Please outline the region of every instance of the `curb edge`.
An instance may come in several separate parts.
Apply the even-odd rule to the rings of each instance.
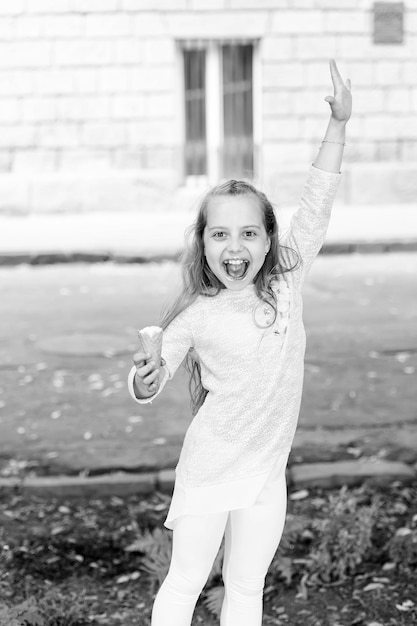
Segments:
[[[110,473],[92,477],[76,476],[30,477],[21,479],[13,477],[0,477],[0,492],[21,491],[25,494],[49,496],[58,498],[119,496],[140,495],[150,495],[156,491],[171,494],[174,486],[175,469],[165,469],[154,472],[136,474],[124,472]],[[362,469],[356,464],[354,473],[348,474],[339,463],[296,464],[286,468],[288,490],[297,490],[316,487],[327,489],[342,487],[344,485],[355,486],[368,482],[382,484],[395,481],[410,482],[417,477],[417,469],[400,462],[386,462],[380,463],[366,463]]]
[[[35,265],[46,265],[62,263],[100,263],[107,262],[133,264],[140,264],[170,261],[178,262],[183,250],[179,250],[175,253],[163,253],[144,255],[105,250],[91,252],[79,250],[68,252],[53,251],[47,252],[0,252],[0,266],[13,266],[22,264]],[[320,252],[321,255],[337,255],[358,253],[363,254],[375,254],[395,252],[417,252],[417,238],[400,241],[329,242],[324,244]]]

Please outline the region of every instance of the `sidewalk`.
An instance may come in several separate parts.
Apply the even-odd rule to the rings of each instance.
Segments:
[[[45,214],[21,216],[0,216],[0,265],[14,265],[20,263],[36,264],[85,261],[145,262],[151,260],[176,259],[184,244],[184,231],[194,221],[194,212],[156,213],[140,211],[136,213],[127,212],[113,213],[63,214]],[[322,252],[330,254],[361,252],[417,251],[417,200],[415,205],[407,204],[372,206],[357,206],[335,205],[326,240]],[[280,210],[277,216],[282,230],[287,226],[294,207]]]
[[[194,216],[189,212],[170,214],[143,212],[138,214],[127,213],[61,214],[13,217],[0,215],[0,265],[33,264],[84,261],[145,262],[149,260],[175,258],[183,247],[185,228],[192,223]],[[407,481],[415,480],[417,468],[417,426],[413,418],[402,432],[394,418],[387,427],[369,427],[372,444],[361,459],[356,457],[358,451],[351,441],[359,441],[366,431],[351,426],[335,431],[325,427],[314,430],[300,428],[294,446],[294,458],[288,472],[289,490],[293,493],[313,487],[336,487],[345,484],[357,484],[366,480],[389,483],[394,480]],[[361,252],[417,251],[417,205],[367,206],[335,206],[323,251],[331,254]],[[22,487],[24,492],[50,497],[105,496],[109,495],[150,494],[156,489],[170,493],[173,487],[174,471],[161,463],[155,463],[155,471],[113,471],[108,466],[105,474],[37,477],[26,476],[22,483],[17,476],[0,476],[0,490],[13,491]],[[289,209],[280,213],[278,217],[283,228],[288,224],[291,213]],[[404,350],[409,346],[414,347],[412,331],[407,341],[397,343]],[[389,455],[378,454],[387,450],[391,441],[393,448]],[[361,288],[357,283],[355,297],[360,298]],[[414,377],[408,376],[408,385],[414,385]],[[414,362],[411,357],[407,364],[410,370]]]

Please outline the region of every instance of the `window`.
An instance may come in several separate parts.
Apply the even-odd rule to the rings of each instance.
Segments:
[[[252,100],[252,45],[227,45],[222,47],[223,81],[223,117],[224,139],[222,172],[225,177],[238,177],[244,175],[253,174],[253,107]]]
[[[235,177],[253,178],[254,172],[254,105],[253,70],[254,46],[253,42],[195,42],[191,41],[182,43],[184,78],[184,169],[186,178],[195,177],[202,177],[213,183],[220,179]]]
[[[206,173],[207,166],[206,128],[205,81],[206,77],[205,72],[205,50],[184,50],[184,57],[185,110],[185,130],[186,134],[185,151],[185,170],[188,175],[201,175]]]

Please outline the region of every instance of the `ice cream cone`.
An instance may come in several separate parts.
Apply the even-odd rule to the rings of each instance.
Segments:
[[[151,354],[151,360],[155,362],[156,367],[160,367],[161,363],[162,340],[163,336],[163,329],[157,326],[149,326],[138,331],[138,337],[144,352]]]

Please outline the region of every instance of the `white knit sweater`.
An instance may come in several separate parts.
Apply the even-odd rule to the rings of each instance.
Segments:
[[[243,485],[245,480],[255,479],[254,496],[282,455],[288,455],[294,436],[298,419],[303,381],[305,345],[305,333],[302,318],[302,304],[301,289],[304,278],[324,241],[333,201],[341,175],[327,172],[311,166],[299,206],[291,221],[289,231],[281,242],[298,250],[302,259],[301,268],[284,274],[274,287],[277,294],[279,315],[273,327],[260,328],[255,325],[253,317],[266,326],[268,307],[257,298],[254,283],[239,291],[223,289],[214,297],[200,296],[170,323],[163,335],[162,355],[166,362],[158,392],[152,398],[137,400],[133,390],[134,366],[130,372],[128,385],[130,393],[139,403],[151,402],[163,389],[168,379],[172,378],[190,348],[194,348],[200,361],[202,384],[208,392],[204,402],[187,430],[176,471],[177,482],[183,491],[201,489],[198,500],[206,503],[203,508],[213,510],[208,501],[216,502],[216,485],[223,493],[226,486]],[[235,495],[233,508],[237,508],[244,501]],[[258,476],[264,477],[260,483],[255,482]],[[209,489],[203,499],[204,487]]]

